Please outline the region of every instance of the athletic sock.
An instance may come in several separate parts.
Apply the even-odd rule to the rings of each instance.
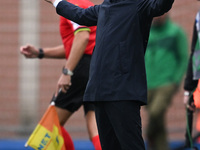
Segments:
[[[92,142],[94,146],[95,150],[102,150],[99,138],[99,135],[96,136],[92,138]]]
[[[70,135],[69,134],[62,125],[61,128],[61,129],[63,137],[66,150],[75,150],[73,142]]]

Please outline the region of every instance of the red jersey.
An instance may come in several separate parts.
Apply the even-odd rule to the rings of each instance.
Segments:
[[[89,27],[85,26],[79,25],[78,24],[63,17],[60,17],[60,32],[62,40],[66,53],[66,57],[67,59],[71,50],[72,43],[74,38],[74,35],[79,31],[83,31],[81,30],[87,31],[91,32],[90,33],[89,41],[87,46],[85,50],[85,54],[87,54],[91,55],[93,51],[95,45],[96,31],[96,26]],[[72,3],[82,8],[88,8],[89,6],[93,6],[94,4],[88,0],[68,0],[68,2]]]

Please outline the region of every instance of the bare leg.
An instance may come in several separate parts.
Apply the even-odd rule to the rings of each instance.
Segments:
[[[101,147],[99,138],[97,126],[96,122],[95,113],[94,111],[88,111],[86,115],[86,122],[89,135],[89,137],[93,144],[95,148],[95,150],[101,150]]]
[[[97,124],[96,123],[95,112],[93,111],[88,111],[86,115],[86,122],[89,135],[90,140],[97,135],[98,135]]]
[[[63,127],[66,122],[70,117],[73,113],[71,113],[71,112],[61,108],[57,107],[56,108],[56,109],[60,123],[61,127],[62,125]]]
[[[65,122],[69,119],[72,114],[72,113],[64,109],[63,109],[56,107],[56,110],[58,114],[59,121],[61,125],[61,130],[63,135],[65,147],[67,150],[75,150],[73,142],[69,134],[65,129],[63,126],[64,126]]]

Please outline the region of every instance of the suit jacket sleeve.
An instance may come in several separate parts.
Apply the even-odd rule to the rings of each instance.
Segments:
[[[152,17],[154,17],[162,15],[171,9],[172,5],[174,1],[175,0],[141,0],[141,2],[139,8],[145,15],[146,17],[146,15]]]
[[[66,1],[60,1],[56,8],[57,13],[62,16],[77,23],[81,25],[92,26],[96,26],[97,24],[99,8],[100,8],[100,5],[98,5],[92,6],[86,9],[81,8]]]

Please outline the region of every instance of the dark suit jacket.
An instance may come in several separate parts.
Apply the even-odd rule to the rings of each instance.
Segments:
[[[174,0],[106,0],[100,5],[98,5],[84,9],[78,7],[65,1],[61,1],[56,8],[58,14],[79,24],[90,26],[97,25],[96,44],[93,54],[90,67],[90,75],[84,98],[85,101],[108,101],[131,100],[137,100],[145,104],[147,100],[147,88],[144,56],[148,40],[150,27],[153,17],[161,15],[168,11],[171,7]]]

